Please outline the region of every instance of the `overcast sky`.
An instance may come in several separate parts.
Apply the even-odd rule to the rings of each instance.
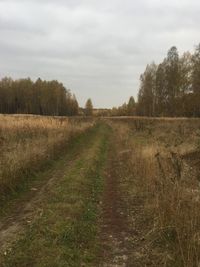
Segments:
[[[193,51],[195,46],[200,42],[200,0],[194,0],[77,0],[0,0],[0,77],[9,76],[16,78],[30,77],[34,80],[38,77],[49,80],[56,79],[60,81],[76,95],[80,105],[84,105],[87,98],[91,97],[95,107],[109,107],[121,105],[132,95],[136,98],[138,90],[140,74],[144,71],[146,64],[154,61],[158,64],[166,55],[167,51],[172,45],[176,45],[180,53],[188,50]]]

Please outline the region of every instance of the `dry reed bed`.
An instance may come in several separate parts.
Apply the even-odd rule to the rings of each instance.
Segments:
[[[124,122],[120,119],[120,123],[116,122],[117,127],[121,134],[121,138],[126,137],[125,142],[129,148],[133,151],[130,160],[130,164],[133,175],[134,182],[137,186],[137,196],[144,198],[144,206],[145,214],[150,215],[152,222],[151,227],[146,234],[145,239],[149,254],[154,254],[153,258],[157,259],[155,266],[200,267],[200,214],[199,159],[199,140],[200,120],[177,120],[165,121],[160,120],[147,122],[147,124],[143,124],[139,129],[134,121]],[[130,194],[134,195],[135,188],[130,189]],[[196,161],[194,155],[198,156]],[[191,154],[191,150],[196,152]],[[189,156],[193,154],[193,159]]]
[[[46,162],[59,156],[66,148],[72,137],[84,131],[93,125],[94,121],[91,119],[71,119],[64,117],[47,117],[39,116],[9,115],[0,115],[0,192],[2,196],[5,196],[7,192],[16,190],[16,188],[20,183],[23,178],[40,169]]]

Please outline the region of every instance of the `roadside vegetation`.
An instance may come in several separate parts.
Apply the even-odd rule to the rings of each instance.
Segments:
[[[70,119],[63,117],[24,116],[0,115],[0,147],[1,151],[0,156],[0,200],[2,201],[9,193],[14,192],[21,186],[23,180],[27,179],[43,168],[53,160],[61,156],[66,151],[72,139],[76,136],[84,132],[95,124],[94,123],[93,119],[82,119],[81,121],[77,119]]]
[[[58,174],[55,173],[52,182],[47,185],[42,194],[39,194],[38,198],[31,209],[37,209],[33,213],[30,221],[26,221],[26,230],[14,244],[10,245],[3,251],[1,251],[1,266],[14,266],[18,267],[33,266],[50,266],[54,267],[75,266],[92,266],[96,254],[97,248],[96,236],[98,231],[97,220],[99,213],[99,209],[101,193],[103,189],[103,174],[109,142],[110,128],[105,125],[98,125],[86,135],[83,135],[75,146],[72,154],[67,156],[67,161],[71,160],[71,164],[66,167],[62,168],[62,173],[58,169]],[[26,215],[22,212],[21,216],[27,220]],[[73,154],[78,154],[74,160]],[[63,163],[66,160],[62,159]]]
[[[195,267],[199,266],[200,258],[200,237],[199,233],[200,219],[199,176],[200,178],[199,165],[200,156],[199,145],[199,136],[200,120],[174,119],[113,119],[112,123],[124,145],[124,155],[125,159],[124,163],[126,167],[122,176],[121,183],[121,188],[127,203],[127,212],[129,215],[129,229],[135,231],[135,234],[131,234],[133,249],[129,256],[129,264],[136,264],[133,266],[143,266],[148,263],[148,266],[172,266]]]
[[[0,257],[2,267],[48,266],[53,267],[72,266],[108,266],[113,265],[142,267],[140,266],[165,267],[199,267],[200,259],[200,191],[199,186],[200,172],[199,168],[200,156],[200,119],[120,117],[103,118],[99,120],[88,117],[77,118],[26,116],[0,116],[1,125],[1,196],[2,203],[10,193],[19,191],[25,180],[30,182],[22,194],[9,202],[10,207],[0,217],[0,245],[2,249]]]

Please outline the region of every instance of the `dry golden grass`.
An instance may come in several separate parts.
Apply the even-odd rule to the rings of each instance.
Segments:
[[[154,254],[154,258],[160,258],[159,262],[159,266],[198,267],[200,263],[200,206],[199,169],[199,158],[194,158],[199,156],[199,138],[200,120],[184,120],[182,121],[173,119],[171,120],[159,120],[145,124],[138,128],[138,122],[125,120],[115,121],[114,126],[118,129],[120,138],[125,138],[126,142],[133,153],[129,160],[134,179],[134,185],[132,189],[133,195],[137,187],[137,195],[145,199],[144,214],[148,214],[152,219],[152,223],[151,228],[145,238],[147,241],[146,246],[149,247],[149,254]],[[196,151],[194,156],[190,157],[191,151]]]
[[[94,122],[91,120],[69,119],[65,117],[45,117],[41,116],[7,115],[0,115],[0,191],[1,195],[6,193],[11,190],[15,190],[17,186],[23,178],[40,169],[46,162],[59,156],[59,155],[68,145],[72,137],[84,131],[93,125]]]

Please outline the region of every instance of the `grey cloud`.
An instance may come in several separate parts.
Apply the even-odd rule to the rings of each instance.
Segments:
[[[146,64],[153,61],[159,62],[166,54],[171,45],[177,45],[181,53],[185,50],[192,50],[195,44],[199,42],[200,32],[199,27],[200,19],[199,15],[200,3],[196,0],[170,0],[166,1],[154,0],[108,0],[57,0],[0,0],[0,76],[10,75],[16,78],[29,76],[34,79],[39,76],[46,79],[59,79],[77,95],[78,100],[83,105],[87,97],[91,97],[97,106],[117,106],[126,100],[131,94],[136,97],[139,84],[139,75],[145,68]]]

